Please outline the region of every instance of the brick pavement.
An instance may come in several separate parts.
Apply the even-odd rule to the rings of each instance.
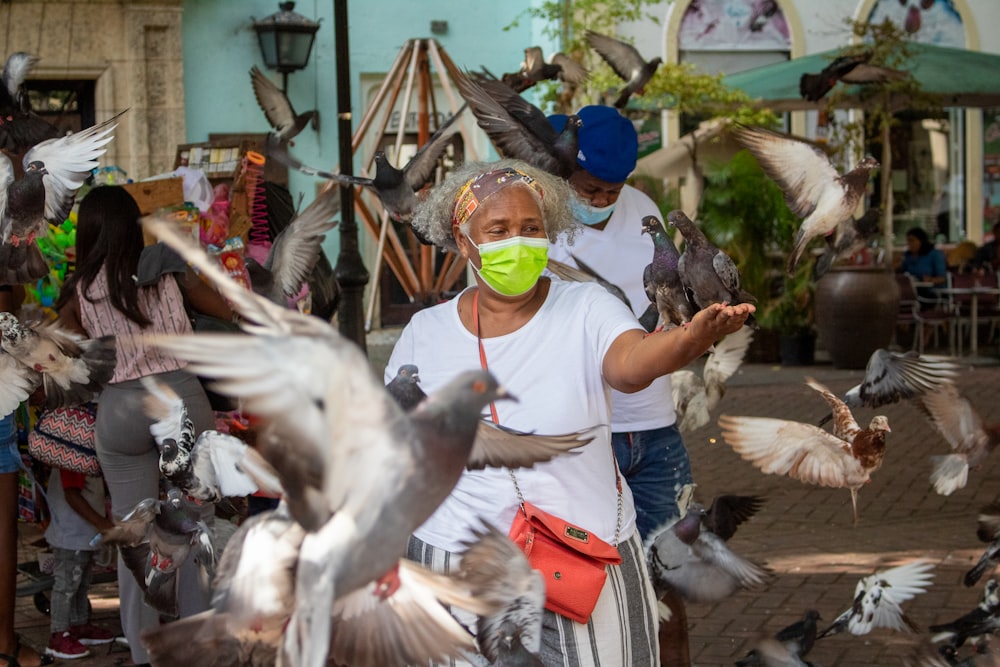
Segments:
[[[775,571],[775,579],[764,592],[743,592],[717,605],[688,605],[692,665],[728,665],[743,655],[758,636],[775,632],[800,617],[806,608],[816,608],[829,623],[850,604],[856,580],[878,569],[922,557],[936,563],[934,586],[903,606],[920,627],[951,620],[975,607],[981,589],[962,587],[961,577],[983,551],[974,534],[977,510],[1000,495],[1000,457],[994,456],[970,476],[969,486],[946,498],[935,494],[928,483],[929,456],[947,451],[947,446],[912,405],[904,404],[883,408],[892,428],[884,464],[859,495],[860,525],[853,527],[849,490],[811,487],[789,478],[764,475],[742,460],[719,438],[714,423],[686,436],[698,489],[697,497],[706,503],[719,493],[752,493],[766,496],[764,509],[734,535],[729,545],[739,553],[764,562]],[[732,381],[719,410],[730,414],[772,416],[815,422],[825,413],[825,402],[801,382],[808,373],[838,393],[857,383],[863,372],[838,370],[823,364],[795,369],[748,364]],[[898,665],[913,636],[876,629],[866,637],[839,635],[819,641],[808,659],[822,666]],[[957,384],[976,405],[987,422],[1000,420],[1000,366],[969,366]],[[18,598],[18,630],[33,645],[43,647],[48,635],[48,619],[34,609],[30,598]],[[114,584],[91,589],[96,621],[120,630]],[[97,646],[93,657],[71,662],[81,667],[131,665],[127,650]],[[33,526],[22,526],[22,561],[35,555],[30,543],[38,534]],[[872,410],[858,410],[859,422],[872,417]]]

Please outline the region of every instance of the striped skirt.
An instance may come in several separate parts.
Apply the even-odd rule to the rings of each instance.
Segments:
[[[581,624],[548,610],[544,612],[540,658],[546,667],[659,667],[658,622],[656,599],[646,568],[639,536],[637,531],[630,539],[620,544],[618,548],[624,561],[618,566],[608,566],[608,577],[589,622]],[[429,545],[411,536],[406,557],[440,572],[447,572],[458,566],[461,556]],[[451,660],[448,667],[467,666],[488,667],[490,663],[482,655],[468,656],[468,660]],[[451,609],[458,620],[475,632],[476,617],[459,610]]]

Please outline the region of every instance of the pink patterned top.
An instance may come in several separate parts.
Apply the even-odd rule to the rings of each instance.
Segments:
[[[85,329],[92,338],[108,335],[116,336],[117,365],[110,383],[118,383],[150,375],[178,369],[186,365],[159,349],[146,343],[143,336],[154,333],[183,334],[193,332],[186,314],[181,293],[173,274],[165,274],[157,284],[139,290],[139,305],[152,323],[144,329],[115,308],[108,297],[108,284],[106,274],[102,269],[91,284],[88,293],[93,302],[81,295],[81,285],[77,285],[77,293],[82,323]]]

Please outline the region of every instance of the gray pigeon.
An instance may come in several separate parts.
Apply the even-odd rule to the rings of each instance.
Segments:
[[[407,163],[401,170],[391,164],[383,151],[375,152],[375,178],[368,178],[332,173],[307,166],[291,156],[284,147],[270,140],[267,147],[269,155],[289,167],[307,174],[335,181],[344,187],[362,186],[370,189],[376,194],[392,219],[401,222],[409,223],[419,200],[416,193],[433,182],[438,164],[450,144],[450,138],[458,129],[457,120],[462,114],[463,106],[441,126]]]
[[[933,468],[930,479],[937,493],[946,496],[966,486],[969,471],[980,465],[1000,443],[1000,421],[985,425],[980,415],[968,399],[961,395],[956,387],[949,383],[923,395],[918,403],[932,424],[951,447],[952,454],[931,457]]]
[[[334,218],[338,211],[339,199],[336,187],[325,187],[309,206],[275,237],[264,264],[260,265],[248,257],[247,264],[253,290],[280,305],[287,305],[287,300],[298,295],[320,257],[325,234],[338,225]]]
[[[43,141],[57,137],[59,133],[57,128],[32,111],[24,84],[39,58],[22,51],[11,53],[4,66],[0,88],[0,148],[16,155]]]
[[[916,626],[902,611],[901,604],[924,592],[931,583],[933,564],[925,560],[918,559],[902,565],[878,572],[863,578],[856,585],[853,602],[832,624],[818,635],[817,640],[846,631],[857,636],[868,634],[873,628],[885,628],[902,631],[916,631]]]
[[[41,381],[46,397],[46,406],[50,408],[74,406],[93,400],[95,394],[103,389],[113,375],[116,363],[115,338],[110,336],[93,339],[84,339],[60,328],[56,322],[23,323],[12,313],[0,312],[0,346],[11,359],[41,375]],[[18,377],[31,379],[30,375],[15,375],[14,382]]]
[[[454,72],[453,77],[456,86],[477,119],[478,125],[483,129],[502,156],[522,160],[544,171],[567,178],[577,170],[578,139],[577,132],[582,123],[575,114],[569,116],[565,125],[559,132],[552,126],[545,114],[502,82],[492,81],[477,82],[460,72]]]
[[[689,322],[698,308],[688,299],[688,293],[683,284],[679,268],[680,254],[659,219],[654,216],[645,216],[642,220],[642,233],[649,234],[653,242],[653,254],[651,263],[644,270],[643,281],[647,297],[656,305],[661,327],[680,326]]]
[[[519,93],[532,87],[540,81],[558,79],[576,86],[586,80],[588,74],[587,70],[570,57],[560,52],[553,54],[548,62],[545,61],[541,47],[536,46],[526,48],[524,52],[525,59],[520,70],[516,73],[503,75],[500,80]]]
[[[404,364],[398,368],[396,376],[386,386],[387,391],[398,403],[404,411],[409,412],[425,399],[426,395],[419,386],[419,371],[416,365],[410,364]]]
[[[735,124],[731,130],[733,137],[753,154],[764,171],[781,188],[790,211],[802,219],[788,260],[787,271],[792,274],[808,244],[813,238],[837,231],[835,245],[844,234],[844,226],[853,224],[853,214],[865,193],[871,171],[880,165],[876,159],[867,155],[848,173],[840,175],[828,157],[819,146],[765,129]]]
[[[531,651],[524,645],[522,629],[510,621],[503,621],[497,629],[496,633],[497,639],[494,651],[495,657],[491,663],[492,667],[544,667],[544,664],[537,654]]]
[[[869,64],[873,54],[868,51],[859,54],[839,56],[832,61],[819,74],[805,73],[801,75],[799,84],[800,94],[806,100],[815,102],[825,96],[839,82],[864,84],[879,83],[906,78],[906,73],[894,69]]]
[[[699,310],[716,303],[731,305],[743,303],[756,303],[756,298],[740,288],[740,277],[736,265],[728,255],[710,242],[701,230],[680,209],[668,213],[667,220],[679,230],[685,239],[684,250],[677,263],[682,282],[690,300]],[[753,313],[746,319],[746,325],[754,329],[758,328]]]
[[[738,667],[769,667],[782,664],[809,664],[801,661],[811,650],[817,637],[817,621],[821,618],[818,611],[811,609],[806,611],[802,619],[784,628],[774,635],[773,640],[776,644],[765,644],[762,651],[760,644],[742,659],[734,663]],[[775,661],[774,656],[786,653],[790,661],[785,663]]]
[[[770,580],[771,572],[766,568],[732,552],[721,537],[702,527],[706,512],[703,506],[693,501],[684,516],[671,520],[648,535],[644,542],[644,550],[658,600],[668,589],[674,589],[688,602],[718,602],[740,590],[760,587]]]
[[[815,263],[813,276],[814,280],[821,278],[831,267],[833,263],[841,259],[848,258],[868,246],[871,242],[879,237],[882,212],[880,207],[871,207],[859,218],[852,217],[851,221],[841,226],[839,236],[836,240],[831,236],[826,237],[826,247]]]
[[[273,442],[258,443],[260,454],[277,470],[288,493],[292,514],[308,531],[300,553],[295,610],[282,646],[291,664],[317,667],[325,662],[329,646],[331,606],[335,600],[393,573],[411,535],[448,495],[466,467],[532,465],[590,442],[587,434],[575,434],[544,448],[522,439],[502,441],[478,437],[481,410],[492,401],[510,397],[488,372],[477,370],[463,373],[406,414],[376,380],[363,353],[324,321],[276,305],[240,287],[193,244],[163,220],[146,219],[147,228],[192,263],[239,311],[249,336],[205,336],[153,337],[152,341],[190,363],[191,371],[216,379],[215,390],[244,399],[244,408],[267,424]]]
[[[615,108],[624,109],[630,97],[634,94],[643,94],[645,85],[649,82],[662,62],[662,58],[656,57],[647,62],[634,46],[620,40],[588,30],[586,34],[586,40],[611,67],[619,77],[625,81],[625,85],[619,93],[614,103]]]
[[[255,66],[249,70],[255,97],[267,120],[273,129],[270,139],[279,144],[289,143],[296,136],[312,121],[314,130],[319,130],[318,124],[319,116],[317,111],[312,110],[299,114],[295,111],[286,94]]]
[[[964,576],[963,583],[970,587],[976,584],[989,568],[994,568],[1000,561],[1000,503],[993,503],[982,508],[978,516],[977,536],[979,540],[987,545],[977,562]]]
[[[975,640],[982,637],[989,637],[1000,629],[1000,586],[996,579],[990,579],[985,584],[981,600],[976,608],[951,622],[929,626],[929,630],[934,633],[931,641],[938,642],[947,640],[949,644],[956,649],[960,647],[969,639]]]
[[[0,284],[21,284],[34,281],[48,274],[48,268],[34,239],[48,234],[48,222],[61,224],[67,217],[74,203],[76,192],[98,165],[98,158],[106,152],[104,147],[112,138],[120,114],[104,122],[76,133],[43,141],[28,150],[22,160],[24,175],[15,181],[13,166],[5,155],[0,155],[0,240],[5,248],[6,261],[0,274]]]

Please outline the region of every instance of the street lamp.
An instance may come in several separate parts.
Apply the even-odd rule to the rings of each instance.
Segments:
[[[283,91],[287,94],[287,78],[289,73],[303,69],[307,66],[315,34],[320,26],[319,22],[311,20],[293,11],[295,3],[288,1],[279,3],[280,11],[260,20],[255,20],[253,26],[258,36],[261,52],[266,66],[281,73],[283,77]]]

